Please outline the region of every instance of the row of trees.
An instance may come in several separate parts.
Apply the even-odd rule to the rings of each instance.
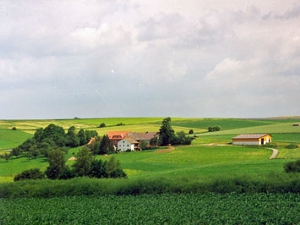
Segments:
[[[76,147],[81,146],[88,143],[91,138],[98,135],[97,131],[91,130],[86,130],[80,129],[77,134],[74,126],[71,126],[66,133],[63,127],[58,126],[53,124],[49,124],[46,128],[40,128],[35,131],[33,138],[28,139],[23,143],[11,151],[10,156],[14,156],[18,157],[21,155],[26,155],[29,159],[38,157],[40,155],[48,156],[50,152],[54,149],[59,149],[65,151],[69,147]]]
[[[27,179],[41,179],[46,177],[50,179],[70,179],[76,177],[80,177],[85,176],[99,178],[123,178],[127,177],[125,172],[122,169],[119,161],[115,160],[112,156],[108,161],[104,161],[100,159],[95,159],[90,149],[86,147],[83,147],[76,156],[76,160],[74,164],[70,167],[65,164],[64,152],[58,149],[51,151],[48,157],[49,165],[44,173],[37,169],[26,170],[19,174],[15,176],[14,181],[17,181]]]

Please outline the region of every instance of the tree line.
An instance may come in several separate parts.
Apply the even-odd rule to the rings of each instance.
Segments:
[[[119,161],[112,157],[108,160],[96,159],[93,155],[89,148],[83,147],[76,156],[76,160],[74,164],[70,167],[67,165],[65,163],[64,153],[58,149],[51,151],[48,157],[49,165],[44,173],[37,168],[23,171],[22,173],[18,174],[14,177],[14,181],[19,181],[29,179],[43,179],[46,177],[53,180],[56,179],[70,179],[76,177],[82,177],[84,176],[98,178],[126,178],[127,176],[125,172],[122,169]]]
[[[40,128],[36,130],[33,137],[28,139],[17,147],[12,149],[10,156],[21,157],[19,156],[24,156],[29,159],[36,158],[41,155],[47,157],[51,151],[55,149],[59,149],[66,152],[68,148],[81,146],[87,144],[91,138],[98,135],[97,131],[93,130],[86,130],[80,129],[77,134],[74,126],[70,127],[66,133],[63,127],[51,124],[44,128]]]

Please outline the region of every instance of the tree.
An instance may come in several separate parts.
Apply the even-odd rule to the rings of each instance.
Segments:
[[[73,172],[69,166],[65,166],[61,172],[58,177],[58,179],[70,179],[75,177],[74,173]]]
[[[80,129],[77,135],[79,139],[79,145],[81,145],[81,146],[85,144],[86,144],[86,137],[85,133],[83,129]]]
[[[16,157],[17,159],[19,155],[20,155],[21,151],[22,150],[18,147],[15,147],[17,148],[13,148],[11,152],[11,155]]]
[[[161,127],[159,131],[159,137],[160,143],[162,146],[166,146],[170,144],[173,144],[175,136],[174,131],[171,126],[170,123],[171,123],[171,119],[172,118],[168,117],[164,119],[163,119]]]
[[[103,135],[102,140],[101,140],[99,148],[100,148],[99,153],[102,154],[107,154],[111,152],[114,152],[114,148],[113,144],[109,138],[108,135]]]
[[[143,139],[140,143],[140,146],[139,146],[141,150],[143,150],[147,149],[147,142],[144,140]]]
[[[107,163],[106,164],[106,177],[111,178],[126,177],[126,173],[121,169],[121,166],[119,161],[114,158],[116,157],[111,157]]]
[[[190,131],[189,129],[189,134],[194,134],[194,130],[192,128]]]
[[[79,146],[80,142],[79,138],[78,137],[75,132],[75,128],[76,127],[72,126],[68,129],[68,131],[66,135],[66,145],[71,147],[75,147]]]
[[[53,124],[50,124],[44,129],[43,134],[43,139],[45,138],[49,138],[53,140],[57,146],[61,147],[65,146],[66,141],[65,132],[63,128],[64,127],[57,126]]]
[[[83,147],[77,154],[76,158],[76,162],[73,165],[74,172],[76,176],[86,176],[89,174],[91,167],[93,159],[93,156],[91,150],[87,147]]]
[[[64,152],[59,149],[57,149],[51,151],[48,157],[49,162],[49,166],[47,168],[45,172],[46,176],[51,179],[57,179],[63,170],[65,166]]]
[[[158,143],[158,139],[156,135],[155,137],[151,138],[150,141],[150,146],[153,147],[157,147]]]
[[[91,164],[91,168],[89,173],[89,177],[93,177],[100,178],[105,177],[106,171],[105,166],[106,164],[100,159],[101,160],[94,159]]]
[[[103,128],[107,125],[105,123],[101,123],[99,126],[99,128]]]

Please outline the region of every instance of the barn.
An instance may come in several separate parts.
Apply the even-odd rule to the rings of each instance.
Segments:
[[[232,138],[232,143],[235,145],[264,145],[272,141],[272,136],[269,134],[241,134],[237,136]]]

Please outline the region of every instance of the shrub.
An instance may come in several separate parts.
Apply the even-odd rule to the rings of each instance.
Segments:
[[[298,161],[290,162],[289,162],[284,165],[284,168],[285,172],[289,173],[290,172],[300,172],[300,160],[296,160]]]
[[[270,142],[268,143],[262,147],[275,148],[277,147],[277,144],[272,142]]]
[[[190,131],[189,129],[189,134],[194,134],[194,132],[192,128]]]
[[[45,177],[43,172],[39,171],[41,170],[37,168],[32,169],[26,170],[19,174],[18,174],[14,177],[14,181],[26,180],[27,179],[32,179],[36,180],[37,179],[43,179]]]
[[[288,145],[284,148],[290,149],[294,149],[298,148],[298,145],[296,144],[292,143]]]
[[[12,127],[12,130],[17,130],[17,128],[16,127]]]
[[[99,126],[99,128],[102,128],[106,126],[106,124],[105,123],[101,123]]]
[[[221,127],[217,125],[217,126],[212,127],[208,127],[208,132],[213,132],[222,130],[221,129]]]

